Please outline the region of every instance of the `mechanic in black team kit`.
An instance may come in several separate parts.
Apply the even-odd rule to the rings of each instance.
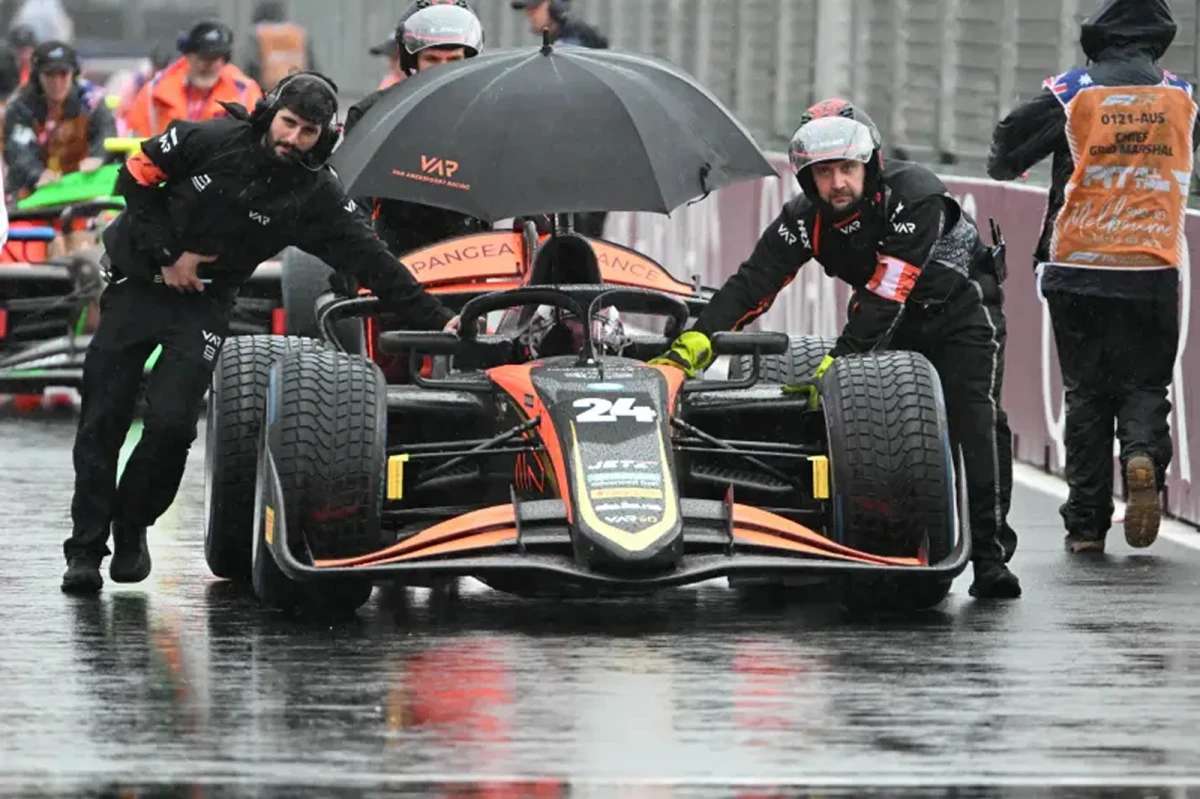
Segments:
[[[973,544],[974,581],[969,594],[979,598],[1014,598],[1021,594],[1019,579],[1008,569],[999,447],[997,441],[999,345],[996,330],[972,272],[988,268],[992,253],[938,178],[922,167],[904,162],[882,163],[880,134],[868,115],[843,100],[827,100],[808,109],[791,143],[790,157],[803,193],[789,202],[760,238],[751,255],[713,298],[692,329],[681,335],[666,354],[652,362],[672,364],[692,375],[713,359],[708,336],[715,331],[739,329],[767,311],[778,294],[809,259],[818,258],[828,273],[855,287],[845,329],[812,378],[818,381],[837,357],[887,348],[919,351],[929,359],[942,377],[951,434],[961,445],[966,464]]]
[[[83,403],[74,451],[76,482],[72,506],[73,534],[63,544],[68,566],[62,583],[65,591],[94,592],[103,586],[99,570],[111,529],[115,549],[109,573],[116,582],[140,582],[152,569],[145,532],[172,503],[180,483],[210,375],[228,330],[228,312],[239,287],[263,261],[293,244],[355,277],[413,327],[456,330],[458,318],[423,288],[372,232],[325,163],[337,140],[337,88],[322,75],[300,72],[287,77],[250,113],[240,105],[228,104],[229,117],[201,123],[175,122],[162,135],[147,140],[119,173],[117,188],[128,208],[104,233],[111,282],[101,298],[101,322],[85,357]],[[117,487],[118,454],[132,419],[145,360],[160,343],[164,348],[146,387],[147,408],[142,434]],[[207,271],[207,284],[197,273],[202,264]]]

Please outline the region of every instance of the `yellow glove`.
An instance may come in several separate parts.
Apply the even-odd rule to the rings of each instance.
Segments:
[[[809,408],[814,409],[818,407],[820,402],[819,389],[819,381],[834,362],[834,358],[827,354],[810,378],[798,384],[785,384],[782,389],[784,394],[804,394],[807,398]]]
[[[648,361],[648,365],[669,365],[680,369],[690,378],[695,377],[696,372],[705,369],[713,360],[712,346],[708,336],[699,331],[691,330],[683,333],[675,340],[670,349],[661,356]]]

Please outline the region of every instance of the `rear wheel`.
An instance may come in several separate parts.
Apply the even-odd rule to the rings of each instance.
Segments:
[[[946,413],[939,375],[928,360],[916,352],[896,351],[837,359],[822,381],[821,392],[827,427],[832,486],[831,538],[854,549],[884,556],[917,557],[923,554],[931,564],[948,557],[956,545],[955,481]],[[934,607],[946,599],[952,579],[923,577],[916,566],[911,576],[852,575],[842,583],[842,603],[854,610],[916,610]]]
[[[265,432],[263,458],[268,446],[275,459],[293,556],[302,562],[347,558],[375,551],[384,545],[381,516],[385,484],[387,411],[385,382],[377,366],[361,357],[328,351],[292,353],[273,367],[273,388],[268,398],[272,419]],[[268,607],[286,608],[301,604],[316,610],[351,613],[366,602],[372,592],[372,581],[364,578],[343,578],[305,583],[294,583],[280,570],[263,539],[265,524],[256,528],[253,561],[253,584],[260,601]],[[265,472],[260,467],[259,484]]]
[[[282,298],[287,321],[287,332],[291,335],[324,340],[325,336],[319,326],[315,306],[319,296],[331,290],[330,278],[334,276],[334,270],[319,259],[301,250],[291,247],[284,251],[282,256],[281,285]],[[333,327],[337,339],[348,353],[361,354],[365,352],[365,333],[360,319],[350,318],[335,323]]]
[[[789,337],[791,341],[790,352],[780,355],[760,355],[759,379],[767,382],[796,383],[811,377],[822,361],[837,341],[834,337],[803,335],[794,335]],[[753,369],[753,356],[739,356],[731,359],[729,370],[729,379],[734,380],[742,379],[749,376]]]
[[[255,479],[261,428],[264,418],[269,372],[274,363],[289,352],[322,349],[321,342],[299,337],[253,335],[230,337],[226,342],[214,368],[207,408],[205,481],[205,556],[211,572],[219,578],[246,580],[250,575]]]
[[[760,356],[759,379],[766,382],[786,384],[797,383],[811,377],[836,342],[834,337],[807,335],[792,335],[790,349],[786,354]],[[735,576],[727,578],[729,585],[737,591],[742,599],[758,604],[770,604],[814,600],[821,595],[820,585],[814,590],[811,579],[791,580],[771,577]],[[744,379],[753,373],[753,356],[737,356],[730,360],[728,376],[730,380]]]

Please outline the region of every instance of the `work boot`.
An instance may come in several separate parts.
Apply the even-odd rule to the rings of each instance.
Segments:
[[[1064,545],[1067,550],[1075,554],[1086,553],[1104,554],[1105,549],[1106,535],[1092,531],[1075,531],[1067,534],[1064,539]]]
[[[130,525],[114,521],[112,526],[114,550],[110,563],[110,577],[117,583],[135,583],[143,581],[150,573],[152,565],[146,542],[147,527]]]
[[[1008,569],[1007,565],[1000,560],[994,559],[982,559],[974,561],[974,581],[969,590],[970,596],[983,599],[1008,599],[1020,597],[1022,592],[1018,578]]]
[[[1135,455],[1127,461],[1125,471],[1128,496],[1124,522],[1124,530],[1127,543],[1134,548],[1148,548],[1157,538],[1161,517],[1161,506],[1159,498],[1155,464],[1148,455]]]
[[[70,556],[68,560],[68,568],[64,574],[61,587],[64,592],[74,594],[92,594],[100,591],[103,585],[103,581],[100,571],[100,566],[103,556],[89,553],[78,553]]]

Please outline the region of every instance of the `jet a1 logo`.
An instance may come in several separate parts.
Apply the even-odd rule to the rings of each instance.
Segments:
[[[421,155],[421,168],[424,173],[438,176],[448,178],[452,177],[458,170],[460,165],[457,161]]]
[[[249,212],[249,218],[254,221],[255,221],[264,226],[269,225],[270,221],[270,217],[259,212],[253,210]]]
[[[637,404],[636,398],[624,397],[612,401],[600,398],[586,398],[573,401],[573,407],[577,409],[585,409],[575,417],[579,423],[609,423],[616,422],[623,418],[629,418],[639,423],[653,423],[658,417],[653,407]]]

